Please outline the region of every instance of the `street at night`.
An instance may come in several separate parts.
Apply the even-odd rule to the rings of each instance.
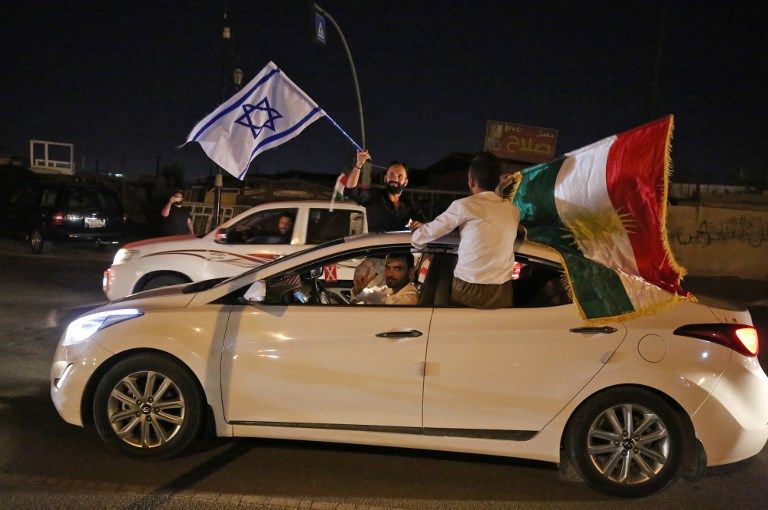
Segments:
[[[63,508],[395,508],[423,509],[506,508],[591,508],[609,504],[625,508],[678,508],[682,507],[763,508],[768,489],[764,483],[768,454],[765,449],[752,459],[724,467],[710,468],[704,477],[694,482],[681,480],[659,494],[638,500],[618,500],[595,492],[583,484],[561,481],[555,465],[504,458],[398,449],[268,440],[212,439],[177,459],[151,462],[127,458],[105,447],[92,427],[83,429],[65,423],[57,414],[49,397],[49,369],[61,326],[54,321],[78,313],[80,306],[102,302],[101,272],[109,263],[113,251],[97,251],[87,246],[59,246],[48,255],[30,257],[24,244],[3,238],[0,242],[0,383],[0,412],[3,424],[0,434],[0,485],[4,508],[58,507]],[[768,335],[768,309],[764,300],[766,284],[747,280],[694,278],[686,282],[690,290],[754,303],[753,316],[764,338]],[[766,367],[765,349],[760,359]]]
[[[293,0],[116,3],[0,0],[0,480],[0,509],[30,508],[412,510],[767,508],[768,488],[768,133],[766,96],[768,3],[764,0],[485,1]]]

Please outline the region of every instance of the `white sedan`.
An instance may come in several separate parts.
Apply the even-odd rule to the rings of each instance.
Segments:
[[[206,281],[146,291],[105,305],[73,321],[62,335],[51,370],[51,398],[63,419],[75,425],[94,423],[103,441],[123,452],[140,457],[167,457],[184,452],[210,422],[219,436],[293,439],[468,452],[542,460],[566,466],[599,491],[625,496],[639,496],[659,490],[677,477],[700,475],[705,466],[732,463],[758,454],[768,439],[768,379],[757,361],[758,338],[747,310],[689,302],[657,315],[596,326],[584,325],[560,284],[563,268],[559,255],[540,246],[520,243],[512,309],[480,310],[450,305],[450,286],[457,244],[445,239],[414,253],[408,233],[357,236],[330,242],[272,262],[220,283]],[[351,304],[352,282],[339,277],[338,267],[396,252],[410,255],[420,302],[408,306]]]

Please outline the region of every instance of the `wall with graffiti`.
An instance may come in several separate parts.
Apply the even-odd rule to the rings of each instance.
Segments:
[[[768,210],[750,209],[732,209],[719,207],[679,205],[669,207],[667,223],[670,245],[679,263],[685,267],[690,275],[703,276],[733,276],[742,278],[768,280]]]

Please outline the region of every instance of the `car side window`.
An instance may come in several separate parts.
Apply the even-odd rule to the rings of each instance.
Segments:
[[[524,308],[557,306],[573,302],[568,294],[564,281],[565,275],[562,267],[552,265],[526,258],[518,257],[513,278],[513,307]]]
[[[431,297],[422,299],[420,290],[423,280],[418,275],[426,276],[431,265],[420,263],[426,258],[420,253],[414,253],[408,248],[384,250],[366,250],[324,260],[312,265],[279,274],[267,280],[267,292],[265,304],[276,305],[372,306],[391,305],[431,306]]]
[[[44,190],[42,195],[41,202],[41,207],[51,207],[55,206],[58,196],[58,190],[49,188]]]
[[[572,303],[564,283],[564,271],[559,265],[548,262],[536,260],[517,254],[513,278],[513,308],[528,308],[557,306]],[[432,262],[431,273],[439,273],[439,277],[432,279],[428,278],[426,285],[434,287],[434,303],[436,307],[449,307],[462,306],[453,304],[451,300],[451,292],[453,273],[456,263],[456,254],[442,254]]]
[[[330,210],[326,208],[310,208],[309,219],[307,229],[307,244],[319,244],[334,239],[359,234],[363,232],[363,222],[364,216],[360,211],[340,209]]]
[[[286,208],[259,212],[242,219],[227,230],[228,243],[233,244],[290,244],[293,236],[297,208]]]

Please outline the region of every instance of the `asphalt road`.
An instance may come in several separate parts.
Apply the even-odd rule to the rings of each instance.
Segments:
[[[209,440],[190,454],[170,461],[142,462],[120,456],[107,449],[97,438],[95,430],[77,428],[61,421],[48,396],[48,372],[59,333],[55,317],[76,312],[79,306],[101,302],[100,275],[111,259],[111,251],[99,252],[86,247],[57,248],[50,255],[30,256],[22,244],[0,239],[0,499],[2,508],[383,508],[432,509],[591,508],[609,505],[622,508],[764,508],[768,493],[768,449],[748,461],[709,470],[706,476],[694,482],[681,481],[659,494],[638,501],[619,500],[596,493],[582,484],[561,481],[553,465],[512,459],[407,450],[264,440]],[[687,282],[688,289],[751,304],[763,338],[768,338],[768,283],[716,278],[691,278]],[[766,368],[765,352],[760,359]]]

